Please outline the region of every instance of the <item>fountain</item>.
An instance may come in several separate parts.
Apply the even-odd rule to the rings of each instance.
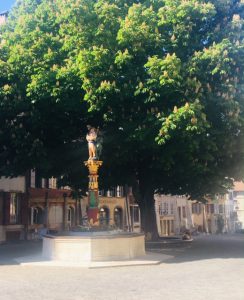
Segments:
[[[89,158],[84,163],[88,169],[89,173],[88,200],[89,204],[87,217],[91,230],[85,232],[78,228],[73,231],[66,232],[60,235],[45,235],[43,238],[43,257],[49,260],[77,263],[100,261],[125,260],[131,259],[145,255],[145,241],[144,234],[127,232],[123,232],[116,230],[112,230],[102,231],[99,225],[99,212],[98,205],[99,201],[98,190],[98,170],[102,165],[103,162],[98,159],[97,147],[97,140],[98,130],[88,125],[88,133],[86,137],[88,142]]]

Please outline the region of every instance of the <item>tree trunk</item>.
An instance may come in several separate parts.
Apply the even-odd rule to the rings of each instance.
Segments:
[[[154,240],[158,238],[158,233],[156,221],[155,207],[154,202],[155,202],[154,197],[154,189],[149,186],[151,185],[146,183],[142,183],[138,185],[137,186],[134,194],[138,204],[139,204],[141,215],[141,226],[146,236],[146,239],[154,239]],[[134,186],[133,188],[133,193],[134,191]]]
[[[149,190],[143,195],[142,200],[141,206],[139,202],[139,204],[141,212],[142,220],[142,227],[147,239],[152,240],[150,239],[154,240],[158,238],[158,232],[156,222],[156,218],[154,200],[154,192]]]

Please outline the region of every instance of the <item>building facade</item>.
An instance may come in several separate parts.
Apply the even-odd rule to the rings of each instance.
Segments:
[[[36,239],[41,237],[41,234],[54,232],[67,231],[78,226],[82,226],[85,216],[87,215],[88,201],[88,197],[79,198],[75,199],[72,195],[72,191],[67,187],[57,188],[57,179],[53,178],[45,179],[40,177],[35,170],[32,170],[24,176],[13,178],[0,178],[0,243],[11,240],[28,239]],[[100,190],[99,205],[99,222],[101,227],[106,228],[114,228],[129,231],[140,232],[141,228],[140,223],[140,213],[138,205],[135,202],[131,190],[126,196],[122,187],[119,186],[106,192]]]
[[[31,170],[26,176],[22,176],[15,178],[10,178],[0,177],[0,242],[10,241],[8,240],[28,239],[32,238],[39,232],[44,229],[57,230],[65,229],[71,222],[75,222],[73,213],[76,202],[71,196],[71,191],[68,189],[58,189],[56,185],[56,179],[52,178],[48,179],[43,179],[38,177],[35,171]]]
[[[0,15],[0,26],[5,24],[8,16],[8,12],[6,10],[5,12],[1,12]]]
[[[235,184],[233,190],[230,191],[229,196],[233,201],[233,219],[232,217],[233,223],[234,231],[243,231],[244,229],[244,182],[235,182]]]
[[[206,203],[188,200],[186,196],[159,195],[155,195],[155,208],[158,233],[162,237],[179,235],[187,229],[193,232],[203,232],[212,234],[221,233],[232,233],[236,231],[244,229],[244,183],[240,182],[236,182],[233,189],[226,194],[222,195],[217,195],[212,199],[206,199]]]
[[[24,239],[25,235],[25,229],[27,225],[28,221],[28,217],[27,213],[28,209],[28,202],[25,191],[25,177],[19,177],[17,178],[1,178],[0,181],[0,243],[5,241],[9,239]]]
[[[234,220],[235,216],[234,215],[234,203],[233,198],[230,192],[229,193],[222,195],[217,194],[213,199],[207,199],[207,203],[199,203],[195,201],[192,202],[192,217],[194,226],[198,232],[203,232],[215,234],[218,233],[231,233],[235,231]]]
[[[157,194],[154,197],[155,203],[156,220],[158,231],[159,236],[163,237],[179,235],[187,229],[191,230],[193,226],[190,201],[189,203],[187,197],[183,196],[161,195]]]
[[[139,207],[135,200],[131,189],[129,189],[127,195],[126,194],[123,186],[118,186],[107,191],[101,190],[99,192],[99,221],[100,225],[109,226],[112,228],[120,229],[133,232],[141,232],[141,219]],[[84,205],[88,206],[88,200],[86,197],[82,199]],[[85,213],[85,207],[81,210]]]

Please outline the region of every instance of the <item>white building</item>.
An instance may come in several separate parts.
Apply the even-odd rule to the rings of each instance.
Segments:
[[[163,195],[155,194],[154,199],[155,199],[155,203],[156,219],[158,231],[159,236],[171,236],[178,235],[183,232],[187,229],[192,229],[193,226],[191,209],[191,205],[186,196],[179,196]]]
[[[5,24],[8,16],[8,12],[6,10],[5,12],[1,12],[0,15],[0,26]]]
[[[233,207],[234,205],[233,212],[233,217],[234,229],[235,231],[244,230],[244,182],[235,182],[235,183],[234,187],[232,191],[230,191],[230,196],[233,200]]]

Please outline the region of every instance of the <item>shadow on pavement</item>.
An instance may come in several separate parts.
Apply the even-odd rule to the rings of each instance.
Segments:
[[[156,245],[152,247],[148,244],[147,249],[148,250],[155,253],[160,253],[170,255],[174,256],[164,261],[164,263],[182,263],[192,261],[196,261],[214,259],[229,259],[244,258],[244,234],[235,234],[231,235],[227,234],[222,235],[202,235],[196,236],[192,242],[174,242],[163,244],[163,243]]]
[[[0,245],[0,265],[17,265],[19,264],[15,259],[19,257],[30,256],[30,257],[38,255],[41,255],[42,249],[42,242],[41,240],[38,240],[34,241],[13,241],[3,244]]]
[[[160,241],[160,243],[146,243],[146,250],[150,253],[158,257],[161,255],[164,257],[163,262],[167,264],[171,264],[213,259],[229,259],[244,258],[244,234],[235,234],[231,235],[227,235],[202,235],[196,236],[192,242],[183,242],[179,240],[172,240]],[[35,261],[35,258],[41,257],[42,247],[42,243],[41,239],[36,241],[25,241],[11,242],[0,245],[0,265],[19,265],[17,258],[26,257],[31,262]]]

